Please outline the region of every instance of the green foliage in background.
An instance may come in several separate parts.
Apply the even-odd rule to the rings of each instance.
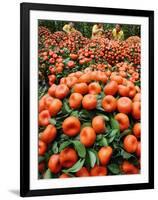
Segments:
[[[51,32],[62,31],[63,26],[70,22],[65,21],[61,21],[47,20],[39,20],[39,26],[44,26],[50,30]],[[90,38],[91,36],[92,26],[93,28],[94,23],[86,22],[74,22],[75,24],[75,28],[83,34],[83,36]],[[140,36],[140,31],[141,33],[140,26],[141,25],[130,25],[124,24],[123,23],[122,28],[124,32],[125,39],[126,39],[130,36],[134,36],[135,35]],[[107,23],[109,24],[104,24],[104,30],[112,30],[115,26],[115,24],[111,24]]]

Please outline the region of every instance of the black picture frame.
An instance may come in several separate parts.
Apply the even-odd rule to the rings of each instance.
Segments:
[[[143,189],[154,189],[154,11],[140,10],[121,9],[94,7],[85,7],[79,6],[61,5],[41,4],[29,3],[20,3],[20,18],[21,22],[20,24],[21,28],[20,37],[21,46],[20,48],[21,54],[20,63],[21,67],[20,78],[21,76],[20,83],[21,102],[20,109],[20,130],[21,134],[20,137],[20,195],[23,197],[33,196],[52,195],[66,194],[81,193],[104,192],[113,191],[134,190]],[[127,184],[119,185],[97,186],[83,187],[52,189],[30,190],[30,169],[29,171],[30,157],[29,155],[30,151],[30,147],[29,138],[30,140],[29,130],[30,124],[29,119],[31,114],[29,110],[30,106],[30,82],[29,84],[30,76],[30,65],[29,67],[30,56],[29,43],[30,39],[29,35],[30,27],[30,10],[58,11],[63,12],[90,13],[97,14],[107,14],[129,16],[148,17],[149,21],[149,75],[149,115],[148,117],[149,121],[149,182],[147,183]]]

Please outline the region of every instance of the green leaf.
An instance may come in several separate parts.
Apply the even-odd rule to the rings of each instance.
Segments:
[[[91,127],[91,123],[90,122],[86,122],[82,124],[81,129],[85,127]]]
[[[115,130],[112,130],[110,134],[108,136],[108,142],[111,143],[112,143],[119,132],[119,130],[117,129],[113,129]]]
[[[120,170],[119,165],[118,165],[114,163],[110,164],[107,166],[111,173],[114,174],[120,174]]]
[[[64,149],[71,144],[71,141],[66,141],[62,143],[59,148],[59,152],[60,152]]]
[[[125,130],[120,134],[120,138],[121,138],[127,135],[132,133],[132,130],[131,129],[127,129]]]
[[[40,163],[45,160],[45,157],[41,156],[38,156],[38,163]]]
[[[77,161],[71,168],[62,170],[64,173],[70,173],[68,172],[74,173],[80,170],[82,167],[85,161],[85,159],[81,159]]]
[[[67,64],[70,60],[69,56],[68,58],[64,59],[63,62],[65,64]]]
[[[78,119],[79,115],[79,111],[72,111],[71,114],[71,116],[77,117]]]
[[[52,174],[50,170],[51,169],[47,169],[43,176],[44,179],[48,179],[52,178]]]
[[[53,141],[52,150],[54,154],[58,153],[59,149],[58,147],[58,143],[55,141],[54,143]]]
[[[50,118],[49,121],[52,125],[56,125],[56,122],[55,118]]]
[[[71,113],[72,111],[68,104],[69,103],[65,100],[64,99],[63,104],[62,110],[63,114]]]
[[[97,134],[96,139],[96,141],[98,141],[102,139],[103,137],[103,135],[101,134]]]
[[[110,121],[112,129],[116,129],[120,130],[119,123],[118,124],[117,120],[115,120],[112,116],[110,120]]]
[[[95,164],[97,160],[96,155],[94,152],[89,149],[87,149],[88,155],[89,155],[90,167],[94,167]]]
[[[121,152],[121,156],[125,159],[131,159],[129,158],[133,157],[133,155],[127,152],[122,149]]]
[[[76,140],[73,140],[71,141],[74,146],[74,147],[76,150],[79,156],[79,157],[84,158],[86,155],[86,151],[85,147],[81,142]]]
[[[102,137],[101,140],[99,140],[98,144],[101,146],[108,146],[108,142],[106,138],[104,137]]]
[[[94,149],[89,149],[95,154],[96,158],[96,162],[98,166],[99,165],[99,161],[98,152]]]
[[[83,110],[80,111],[79,116],[80,119],[85,118],[86,119],[90,119],[91,116],[89,112],[88,111],[83,109]]]

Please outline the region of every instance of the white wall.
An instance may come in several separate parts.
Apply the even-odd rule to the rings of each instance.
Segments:
[[[0,10],[0,80],[0,199],[13,200],[19,199],[19,153],[20,155],[19,144],[20,137],[19,128],[19,119],[20,121],[19,112],[19,100],[20,96],[19,91],[19,79],[20,81],[19,72],[19,29],[20,25],[19,14],[19,3],[22,1],[14,0],[7,0],[1,1]],[[158,32],[158,10],[157,12],[158,7],[156,4],[156,0],[143,1],[134,0],[130,1],[126,0],[111,0],[107,1],[103,0],[82,0],[78,1],[68,0],[67,1],[61,0],[34,1],[35,2],[47,3],[66,4],[92,6],[124,8],[143,9],[148,9],[155,10],[155,34],[156,38],[155,43],[155,52],[158,52],[158,36],[157,38]],[[109,200],[118,199],[126,199],[130,200],[137,199],[156,199],[156,195],[158,191],[158,174],[157,170],[158,166],[158,159],[155,155],[155,184],[156,188],[155,190],[132,191],[107,193],[87,194],[82,194],[61,196],[49,197],[43,197],[45,199],[51,199],[53,198],[57,200],[62,199],[69,200],[73,200],[83,198],[88,200],[105,199]],[[158,57],[155,56],[155,85],[158,85]],[[157,103],[155,105],[155,125],[158,118],[156,114],[158,110]],[[157,134],[158,128],[155,126],[155,140],[156,142],[158,138]],[[155,102],[158,101],[158,93],[155,88]],[[155,141],[155,154],[158,152],[158,147]],[[37,197],[39,198],[34,199],[42,199],[42,197]],[[27,2],[33,2],[28,0],[27,0]]]

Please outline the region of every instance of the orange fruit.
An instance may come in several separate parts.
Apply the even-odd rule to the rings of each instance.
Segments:
[[[53,97],[55,97],[55,92],[57,85],[56,84],[52,84],[50,88],[48,90],[48,94]]]
[[[94,130],[96,133],[96,134],[100,134],[105,132],[106,129],[105,122],[104,118],[101,116],[95,116],[92,120],[92,126]]]
[[[57,85],[55,92],[55,97],[59,99],[63,99],[64,98],[68,95],[69,91],[69,87],[68,89],[67,85],[63,84],[59,84],[61,85]]]
[[[91,110],[96,108],[97,104],[97,99],[95,95],[91,94],[88,94],[84,96],[82,102],[83,109],[84,108],[87,110]]]
[[[49,124],[49,120],[51,117],[48,110],[44,110],[40,112],[39,115],[39,120],[38,118],[39,122],[39,126],[47,126]]]
[[[80,132],[81,124],[78,118],[74,117],[75,116],[71,116],[67,118],[63,121],[62,126],[62,127],[64,134],[65,134],[71,137],[76,135]]]
[[[48,163],[48,167],[52,173],[56,174],[60,171],[61,171],[62,166],[61,165],[59,158],[59,154],[53,154],[49,159]]]
[[[120,128],[121,131],[125,130],[126,128],[127,130],[130,124],[129,119],[127,115],[123,113],[119,113],[115,115],[115,119],[118,121]]]
[[[138,143],[137,147],[136,152],[135,152],[138,157],[140,157],[141,153],[141,144],[139,140]]]
[[[106,112],[112,112],[116,110],[117,104],[117,100],[115,99],[116,98],[111,95],[108,95],[104,97],[102,101],[102,106]]]
[[[141,115],[141,103],[137,101],[135,102],[133,102],[132,107],[132,114],[133,118],[139,120]]]
[[[78,83],[74,85],[73,89],[75,93],[79,93],[83,95],[87,94],[88,92],[88,87],[86,83]]]
[[[72,93],[69,99],[69,104],[72,109],[76,109],[80,107],[82,103],[83,96],[79,93]]]
[[[140,123],[135,123],[133,127],[133,134],[138,138],[140,138],[141,132],[141,127]]]
[[[129,94],[129,88],[128,87],[123,85],[119,85],[118,88],[118,92],[120,95],[121,96],[128,96]]]
[[[130,153],[134,153],[136,151],[138,144],[137,138],[133,135],[128,135],[124,138],[123,145],[124,149],[128,152]]]
[[[101,165],[107,165],[109,162],[113,152],[112,148],[109,146],[105,147],[102,147],[98,152],[99,162],[100,160]]]
[[[101,91],[101,85],[100,87],[99,83],[95,82],[93,82],[89,84],[88,89],[90,94],[99,94]]]
[[[78,158],[76,151],[72,148],[68,147],[66,148],[60,152],[60,154],[59,159],[62,166],[62,167],[69,168],[71,167],[77,162]]]
[[[62,107],[62,103],[61,100],[57,99],[53,99],[52,103],[49,105],[48,109],[51,116],[56,116],[59,111],[60,111]]]
[[[138,168],[137,168],[131,163],[127,161],[125,161],[123,162],[121,167],[124,174],[138,174],[139,172]]]
[[[78,80],[79,83],[90,83],[91,82],[91,78],[89,73],[84,73],[86,74],[81,75]]]
[[[81,130],[80,135],[80,140],[82,144],[86,147],[89,147],[93,145],[95,141],[96,137],[96,134],[93,128],[91,127],[85,127]]]
[[[133,102],[137,101],[140,102],[141,100],[141,93],[138,93],[134,96],[133,101]]]
[[[66,79],[66,83],[69,88],[73,87],[78,81],[78,79],[74,76],[70,77],[67,77]]]
[[[40,162],[38,165],[38,170],[41,174],[42,173],[45,171],[45,162]]]
[[[120,113],[130,114],[129,113],[131,112],[132,108],[132,102],[130,98],[126,97],[122,97],[118,99],[117,102],[117,108]]]
[[[77,171],[75,175],[78,177],[86,177],[90,176],[90,175],[86,167],[82,167],[79,171]]]
[[[101,166],[95,165],[90,171],[90,175],[93,176],[106,176],[107,174],[107,168],[105,166]]]
[[[47,149],[47,147],[46,143],[40,140],[38,142],[38,154],[39,156],[43,156],[45,153]]]
[[[46,143],[48,144],[52,142],[55,138],[57,134],[57,131],[55,126],[50,124],[49,124],[42,133],[39,134],[39,136],[40,140],[41,140]]]
[[[113,81],[115,81],[119,84],[122,84],[123,82],[123,78],[121,76],[117,75],[112,75],[110,79]]]
[[[104,88],[104,93],[107,95],[112,95],[113,96],[117,93],[118,89],[118,85],[116,81],[110,81],[109,84],[108,82]]]

